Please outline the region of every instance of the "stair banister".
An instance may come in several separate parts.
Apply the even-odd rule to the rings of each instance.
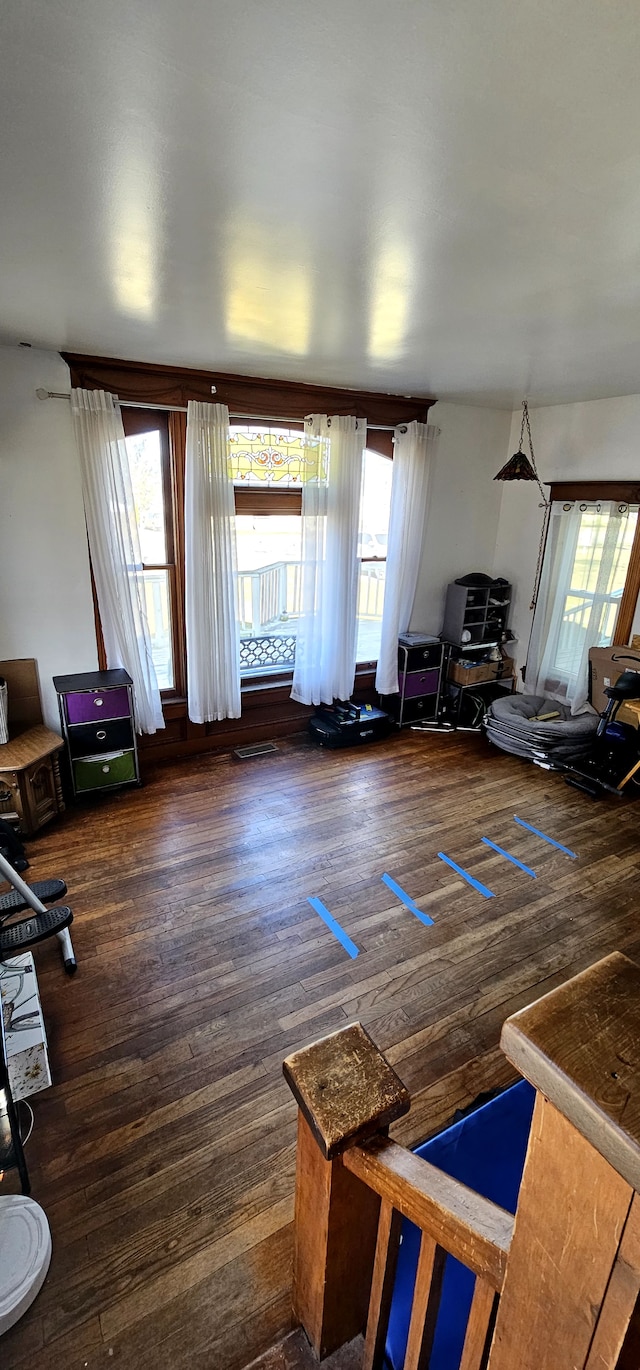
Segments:
[[[495,1312],[495,1294],[502,1288],[513,1223],[512,1216],[387,1138],[389,1125],[409,1110],[409,1093],[359,1022],[321,1040],[287,1058],[283,1072],[299,1104],[296,1188],[293,1312],[320,1360],[366,1329],[364,1370],[381,1367],[402,1215],[417,1223],[423,1234],[405,1370],[426,1366],[438,1306],[445,1253],[456,1254],[478,1277],[472,1314],[474,1346],[484,1346]],[[469,1354],[467,1370],[477,1370]]]
[[[640,1287],[640,975],[638,966],[617,951],[506,1021],[500,1041],[505,1054],[538,1091],[504,1287],[488,1370],[621,1370],[640,1365],[637,1310]]]
[[[516,1219],[388,1138],[389,1125],[409,1109],[407,1090],[359,1023],[288,1057],[283,1070],[299,1104],[293,1312],[320,1359],[366,1330],[363,1370],[381,1370],[402,1215],[421,1228],[421,1242],[404,1370],[427,1370],[438,1307],[445,1253],[453,1254],[477,1275],[474,1294],[460,1370],[639,1370],[640,1354],[640,968],[616,952],[506,1021],[501,1037],[504,1053],[536,1089],[536,1100]]]
[[[344,1152],[364,1138],[385,1134],[390,1123],[407,1112],[411,1103],[406,1089],[360,1024],[354,1024],[291,1055],[284,1061],[284,1075],[299,1105],[296,1173],[293,1311],[320,1360],[358,1334],[365,1325],[371,1288],[380,1205],[380,1196],[344,1166]]]

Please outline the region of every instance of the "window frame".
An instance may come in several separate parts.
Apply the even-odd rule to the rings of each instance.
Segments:
[[[364,391],[140,361],[64,351],[60,355],[69,368],[72,387],[110,391],[124,406],[143,406],[155,414],[166,412],[168,419],[173,509],[183,510],[186,443],[186,407],[189,399],[226,404],[235,423],[267,422],[289,428],[301,425],[310,413],[353,415],[368,420],[367,445],[392,458],[392,429],[415,420],[427,424],[434,397]],[[162,700],[167,730],[143,739],[142,748],[167,757],[209,749],[232,737],[241,741],[253,740],[260,727],[288,732],[297,729],[309,711],[291,701],[287,688],[292,672],[254,679],[242,686],[242,694],[251,698],[246,721],[198,725],[188,719],[186,704],[186,662],[183,649],[175,654],[176,694]],[[182,517],[174,519],[176,570],[175,622],[180,645],[185,642],[184,575],[184,529]],[[101,669],[107,666],[95,597],[97,654]],[[374,690],[371,672],[358,666],[356,674],[359,689]]]
[[[184,604],[184,474],[186,452],[186,415],[152,407],[125,407],[121,409],[125,438],[157,430],[160,437],[165,543],[168,559],[166,563],[141,563],[144,571],[162,570],[168,573],[169,605],[174,683],[172,688],[159,691],[164,704],[186,700],[186,638]],[[264,517],[286,514],[302,514],[302,489],[235,485],[234,490],[235,513]],[[282,686],[293,681],[293,668],[287,666],[279,670],[241,677],[241,691]],[[92,582],[99,666],[106,670],[106,656],[93,575]],[[381,431],[378,442],[367,443],[367,448],[393,461],[392,435]],[[356,661],[356,673],[375,669],[377,658],[363,658]],[[387,565],[387,557],[367,556],[358,558],[359,567],[365,564]],[[291,431],[302,430],[303,425],[272,419],[273,426],[287,427]],[[232,420],[229,427],[245,427],[251,425],[251,417],[244,420]],[[176,419],[185,422],[171,424]]]
[[[588,482],[550,482],[549,502],[581,502],[590,503],[607,500],[631,504],[640,504],[640,483],[627,481],[619,482],[592,481]],[[637,520],[624,589],[621,598],[611,646],[628,645],[637,604],[640,596],[640,514]],[[546,556],[547,548],[546,542],[542,557]]]
[[[253,485],[234,485],[235,513],[264,517],[272,515],[302,513],[302,487],[279,488],[272,486],[263,488]],[[293,668],[286,666],[280,671],[272,671],[262,674],[241,676],[241,690],[250,685],[263,685],[266,689],[271,682],[281,684],[293,680]],[[378,440],[370,443],[368,437],[366,448],[386,459],[393,461],[392,433],[380,432],[375,436]],[[357,558],[359,567],[365,564],[387,565],[387,555],[383,556],[362,556]],[[378,658],[363,658],[356,661],[356,672],[376,668]],[[303,425],[272,419],[273,427],[285,428],[289,431],[303,431]],[[231,420],[230,428],[252,426],[251,418],[244,420]]]
[[[393,462],[393,448],[392,433],[382,433],[378,434],[382,441],[374,442],[369,442],[369,434],[367,438],[366,449]],[[358,557],[359,565],[370,564],[387,565],[388,556],[382,557],[374,556]],[[356,662],[356,669],[376,669],[378,658],[375,658],[365,658]]]
[[[171,702],[184,697],[186,689],[185,650],[183,618],[179,612],[183,566],[179,568],[177,556],[179,509],[175,496],[176,483],[174,470],[175,456],[170,438],[169,414],[165,411],[154,409],[122,407],[122,415],[125,438],[155,431],[159,432],[164,522],[165,549],[167,561],[163,563],[142,563],[143,571],[165,571],[167,575],[170,628],[174,682],[172,687],[159,690],[162,701]]]

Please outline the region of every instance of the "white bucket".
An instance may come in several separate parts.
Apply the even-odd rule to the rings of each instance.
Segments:
[[[0,677],[0,745],[9,741],[8,724],[8,691],[6,681]]]

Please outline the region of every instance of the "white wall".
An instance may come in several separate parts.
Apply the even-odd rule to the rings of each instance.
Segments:
[[[68,407],[63,401],[39,401],[34,394],[38,387],[65,392],[69,387],[68,369],[56,353],[13,347],[0,348],[0,659],[27,656],[38,660],[46,722],[57,727],[57,706],[51,682],[52,674],[95,669],[97,664],[92,599],[78,463]],[[411,628],[436,634],[441,631],[446,585],[458,576],[477,569],[509,578],[514,586],[511,624],[519,638],[518,661],[525,659],[531,620],[529,608],[542,515],[537,488],[533,484],[493,482],[495,473],[518,444],[520,413],[439,402],[429,416],[441,429],[430,486],[429,510],[419,582]],[[640,395],[532,410],[531,416],[536,458],[543,482],[556,479],[640,479]]]
[[[65,392],[70,386],[68,368],[56,353],[17,347],[0,347],[0,660],[34,656],[38,663],[45,721],[59,731],[58,708],[51,680],[54,674],[96,669],[97,660],[90,576],[78,462],[68,404],[59,400],[39,401],[34,393],[38,387]]]
[[[543,483],[556,480],[631,480],[640,482],[640,395],[627,396],[530,410],[530,415],[536,463]],[[543,513],[539,506],[539,493],[534,483],[504,483],[493,572],[508,577],[514,584],[511,624],[519,639],[517,657],[519,665],[525,662],[532,617],[530,606]],[[519,410],[512,418],[509,454],[518,449],[521,415]]]
[[[441,429],[429,491],[429,509],[419,581],[411,623],[412,630],[438,634],[442,628],[446,588],[449,582],[472,571],[493,572],[502,490],[492,479],[506,460],[511,419],[508,411],[438,402],[430,411],[429,420]],[[508,574],[498,567],[494,574]]]

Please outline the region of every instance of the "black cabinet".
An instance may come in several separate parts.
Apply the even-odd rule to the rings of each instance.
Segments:
[[[398,665],[399,693],[383,697],[383,707],[400,727],[422,719],[434,719],[437,715],[443,675],[444,645],[436,638],[427,636],[417,639],[413,634],[409,637],[399,639],[398,650]]]
[[[108,670],[54,677],[53,683],[57,691],[63,735],[66,743],[74,795],[140,783],[133,706],[133,686],[129,673],[121,669]]]

